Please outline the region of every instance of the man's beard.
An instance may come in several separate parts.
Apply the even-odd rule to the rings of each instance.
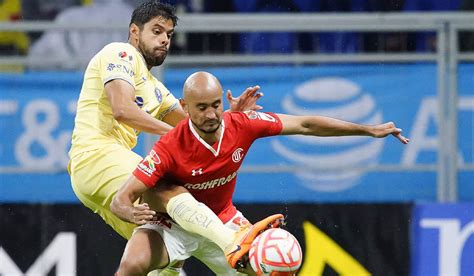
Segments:
[[[152,67],[161,65],[164,61],[166,59],[167,53],[163,53],[165,54],[158,56],[154,56],[145,54],[144,56],[145,62],[146,60],[147,65]]]
[[[139,44],[139,48],[144,58],[147,65],[148,66],[152,67],[161,65],[163,63],[167,56],[167,52],[162,52],[162,55],[156,56],[152,54],[149,53],[144,46],[144,45]]]
[[[191,120],[192,124],[198,129],[202,132],[207,134],[211,134],[216,132],[219,128],[221,124],[221,122],[217,122],[217,124],[215,128],[213,129],[205,129],[200,127],[195,123]]]

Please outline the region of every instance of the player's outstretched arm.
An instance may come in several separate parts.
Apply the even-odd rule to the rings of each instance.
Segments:
[[[134,206],[133,203],[138,200],[141,195],[149,189],[146,185],[133,175],[132,175],[120,189],[114,197],[110,206],[111,211],[118,217],[123,220],[127,222],[133,223],[139,225],[145,224],[153,219],[153,217],[156,213],[155,211],[151,210],[147,203],[138,204]]]
[[[237,98],[233,97],[231,91],[227,89],[226,98],[229,103],[231,111],[237,111],[256,110],[260,110],[264,108],[256,103],[263,95],[263,93],[257,91],[261,88],[257,85],[258,86],[249,87]]]
[[[401,135],[402,130],[396,126],[393,122],[388,122],[383,124],[373,125],[364,125],[358,124],[323,116],[295,116],[283,114],[278,114],[283,126],[281,134],[284,135],[291,135],[296,134],[316,136],[369,136],[377,138],[382,138],[391,135],[395,136],[401,143],[405,144],[409,143],[409,139]]]

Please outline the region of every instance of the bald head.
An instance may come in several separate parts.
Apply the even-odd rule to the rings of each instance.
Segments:
[[[218,79],[213,75],[207,72],[202,71],[191,74],[186,80],[184,84],[183,91],[183,99],[186,101],[191,101],[199,99],[205,99],[209,97],[215,97],[217,92],[221,97],[222,93],[222,87]]]
[[[184,111],[188,114],[191,121],[194,127],[202,137],[209,135],[213,135],[219,128],[221,123],[223,110],[222,101],[222,86],[216,77],[210,73],[201,71],[191,75],[186,79],[183,90],[183,97],[180,101]]]

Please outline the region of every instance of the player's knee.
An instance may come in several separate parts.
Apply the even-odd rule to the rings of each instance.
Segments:
[[[166,213],[166,207],[170,199],[180,194],[185,193],[190,193],[187,189],[182,186],[169,184],[165,183],[157,183],[156,187],[146,192],[143,196],[143,200],[149,204],[151,208],[157,211],[161,212]]]
[[[154,189],[155,193],[158,194],[157,196],[162,199],[169,199],[172,197],[182,193],[189,193],[189,191],[184,187],[179,185],[171,184],[163,182],[159,182]]]
[[[119,266],[118,272],[118,276],[125,275],[131,275],[129,276],[138,275],[145,275],[149,272],[150,268],[149,269],[149,264],[145,262],[139,258],[132,258],[134,259],[126,258],[122,258],[122,259]]]

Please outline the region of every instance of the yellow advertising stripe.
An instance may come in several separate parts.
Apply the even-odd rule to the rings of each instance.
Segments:
[[[330,266],[333,270],[337,272],[342,276],[364,276],[371,275],[359,262],[350,255],[327,235],[316,227],[311,222],[305,221],[303,225],[305,236],[305,240],[306,248],[304,258],[304,263],[298,275],[315,276],[322,275],[326,264]]]

